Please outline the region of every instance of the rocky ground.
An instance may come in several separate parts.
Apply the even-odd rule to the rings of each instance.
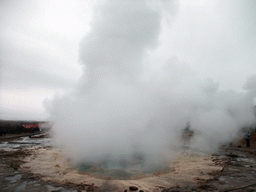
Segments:
[[[219,191],[223,192],[226,191],[245,192],[249,192],[256,191],[256,154],[255,147],[248,148],[242,147],[243,148],[231,147],[227,147],[220,149],[219,154],[213,154],[211,158],[215,165],[218,165],[223,167],[221,171],[209,173],[214,176],[212,179],[202,181],[199,177],[196,181],[197,185],[192,187],[190,186],[175,186],[168,189],[162,190],[165,192],[188,191]]]
[[[0,187],[0,191],[7,192],[23,192],[28,191],[32,192],[36,191],[40,192],[47,191],[78,191],[70,187],[61,186],[56,183],[48,182],[44,182],[40,181],[40,175],[36,175],[28,172],[25,172],[20,169],[20,166],[23,162],[19,159],[23,159],[25,156],[30,155],[29,151],[20,149],[21,150],[13,151],[0,151]]]
[[[172,177],[173,181],[168,187],[159,185],[156,184],[154,189],[151,190],[155,192],[159,191],[163,192],[194,191],[233,191],[237,192],[242,191],[256,191],[256,143],[252,140],[250,149],[245,147],[245,143],[236,144],[221,147],[218,153],[211,155],[205,162],[211,161],[213,165],[217,167],[217,169],[211,169],[211,171],[203,170],[201,165],[197,165],[198,163],[192,158],[182,161],[177,162],[172,170]],[[138,191],[142,192],[151,191],[138,185],[132,186],[126,186],[122,188],[122,190],[114,185],[112,181],[106,181],[100,186],[92,184],[87,184],[82,182],[78,183],[66,180],[65,182],[59,182],[55,179],[51,179],[50,175],[47,180],[43,174],[33,172],[21,167],[27,163],[25,159],[32,156],[32,150],[20,148],[14,151],[2,150],[0,152],[0,189],[7,192],[12,191],[22,191],[64,191],[62,192],[72,191]],[[187,171],[188,174],[195,176],[188,179],[183,176],[182,173]],[[189,167],[196,167],[193,169],[199,173],[192,173]],[[200,166],[202,171],[200,172],[199,168]],[[164,178],[165,174],[161,177]],[[159,175],[153,175],[156,177]]]

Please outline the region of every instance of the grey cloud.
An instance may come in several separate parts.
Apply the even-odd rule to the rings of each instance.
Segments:
[[[2,44],[2,54],[1,60],[0,58],[1,64],[1,88],[7,89],[12,88],[20,89],[28,87],[60,88],[64,88],[64,89],[73,87],[77,81],[70,78],[66,78],[62,76],[55,73],[55,72],[51,73],[46,68],[45,72],[43,69],[46,63],[49,65],[56,65],[58,61],[52,59],[46,58],[40,55],[20,50],[3,51],[4,49]],[[38,67],[39,64],[43,67]]]
[[[166,47],[170,54],[178,56],[181,59],[193,65],[198,73],[203,77],[210,77],[221,82],[220,87],[223,89],[241,87],[246,80],[246,78],[255,73],[255,51],[254,47],[256,46],[255,35],[256,30],[255,25],[256,20],[255,5],[255,1],[208,1],[205,7],[183,7],[184,10],[179,14],[171,29],[164,31],[165,39],[168,43]]]

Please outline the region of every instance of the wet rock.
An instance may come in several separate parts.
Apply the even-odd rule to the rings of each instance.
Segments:
[[[63,191],[63,187],[55,187],[50,185],[46,185],[46,186],[48,189],[48,191],[55,192]]]
[[[226,179],[224,177],[220,177],[218,180],[220,184],[224,185],[225,183],[226,185]]]
[[[128,188],[132,191],[137,191],[138,189],[139,188],[135,186],[131,186]]]
[[[37,187],[38,187],[42,184],[37,183],[32,186]]]

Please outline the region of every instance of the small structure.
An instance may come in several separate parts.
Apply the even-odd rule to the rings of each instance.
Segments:
[[[32,121],[14,120],[0,120],[0,133],[2,130],[2,134],[3,134],[5,130],[6,135],[7,134],[19,134],[23,133],[30,132],[30,130],[35,131],[39,131],[40,129],[40,124],[44,123],[48,123],[47,122],[41,121]]]
[[[30,133],[34,133],[34,131],[39,131],[40,129],[39,128],[39,124],[37,123],[33,123],[35,124],[22,124],[22,128],[23,127],[29,131]],[[26,130],[25,132],[27,132]]]

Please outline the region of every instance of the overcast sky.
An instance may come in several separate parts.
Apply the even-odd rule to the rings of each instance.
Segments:
[[[1,90],[0,105],[0,119],[24,119],[29,120],[33,119],[42,120],[48,117],[43,106],[44,101],[52,99],[54,95],[61,95],[71,90],[78,83],[83,71],[79,58],[79,44],[89,31],[92,18],[94,1],[84,0],[7,0],[0,0],[0,71],[0,84]],[[150,68],[145,71],[152,73],[158,70],[158,60],[167,60],[172,57],[191,67],[198,78],[203,80],[211,78],[213,82],[219,83],[220,89],[230,89],[241,91],[244,84],[249,77],[256,74],[256,0],[250,0],[206,0],[181,0],[171,4],[167,4],[166,13],[158,43],[153,51],[149,61]]]

